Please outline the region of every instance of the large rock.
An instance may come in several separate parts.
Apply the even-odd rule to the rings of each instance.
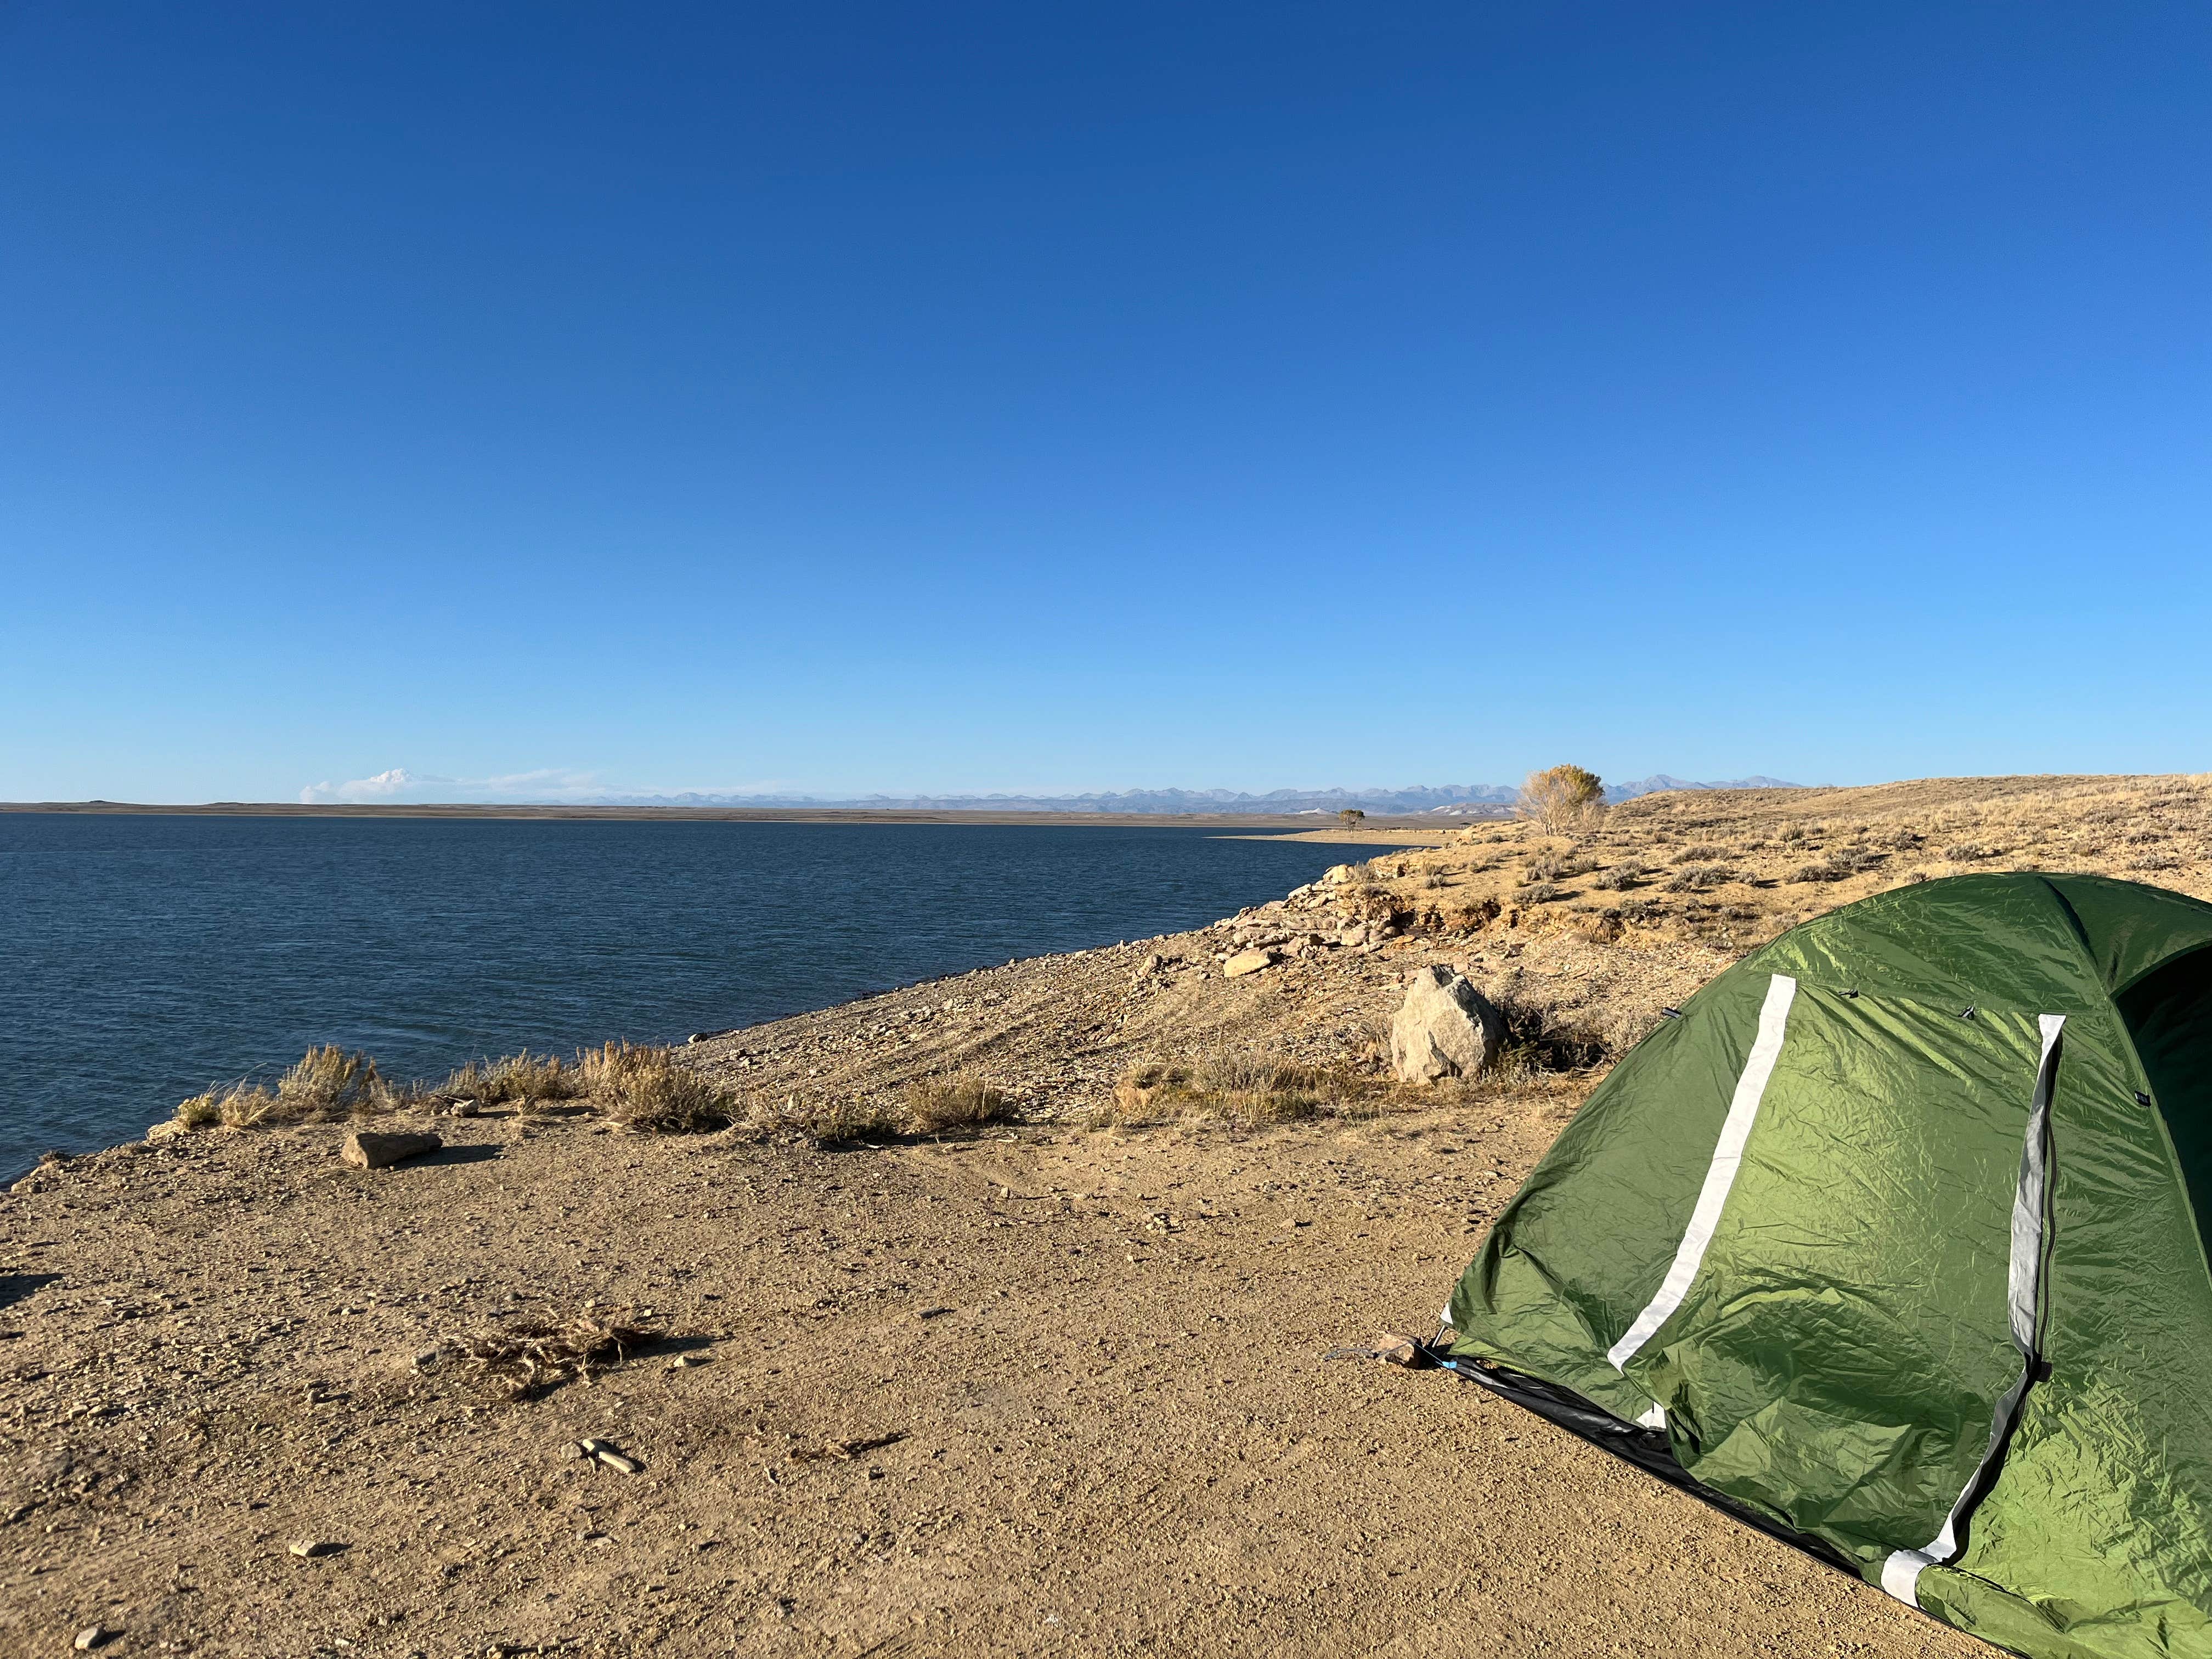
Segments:
[[[1502,1013],[1460,975],[1441,966],[1417,969],[1390,1030],[1391,1061],[1395,1076],[1405,1081],[1425,1085],[1451,1077],[1474,1078],[1495,1060],[1505,1033]]]
[[[1223,964],[1223,972],[1225,977],[1240,977],[1261,971],[1275,963],[1279,959],[1278,952],[1265,947],[1246,950],[1230,957]]]
[[[371,1170],[388,1167],[405,1160],[439,1150],[443,1143],[440,1135],[426,1133],[385,1133],[361,1131],[348,1134],[342,1154],[346,1162]]]

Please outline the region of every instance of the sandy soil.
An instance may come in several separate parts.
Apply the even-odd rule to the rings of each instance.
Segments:
[[[696,1043],[691,1062],[799,1123],[816,1108],[965,1073],[1008,1091],[1024,1122],[837,1151],[790,1135],[635,1136],[582,1109],[429,1121],[448,1144],[434,1158],[372,1174],[336,1157],[343,1126],[202,1133],[46,1165],[0,1200],[0,1655],[58,1654],[96,1626],[106,1652],[235,1655],[1154,1653],[1940,1654],[1988,1651],[1449,1376],[1322,1357],[1388,1328],[1425,1334],[1486,1226],[1595,1078],[1596,1066],[1419,1097],[1376,1081],[1376,1041],[1409,969],[1455,962],[1512,1008],[1522,1028],[1617,1052],[1672,1002],[1790,917],[1930,868],[2107,868],[2200,892],[2212,886],[2205,789],[2197,780],[2000,780],[1862,791],[1653,798],[1567,837],[1486,825],[1433,850],[1387,850],[1343,879],[1191,934],[1012,964]],[[1263,1129],[1091,1127],[1131,1064],[1230,1054],[1292,1060],[1358,1084],[1324,1116]],[[517,1401],[465,1362],[459,1342],[584,1310],[629,1310],[659,1338],[596,1379]],[[1221,957],[1273,940],[1273,966],[1232,981]],[[644,1466],[628,1476],[574,1453],[602,1437]]]
[[[8,1480],[0,1540],[0,1652],[55,1653],[97,1623],[118,1652],[219,1653],[1385,1653],[1487,1645],[1514,1652],[1962,1654],[1973,1645],[1448,1376],[1322,1358],[1382,1328],[1427,1328],[1477,1237],[1560,1118],[1500,1101],[1255,1134],[1038,1129],[852,1152],[612,1134],[586,1120],[451,1121],[440,1159],[373,1174],[339,1163],[332,1129],[216,1135],[86,1159],[8,1206]],[[593,1381],[516,1402],[449,1355],[416,1367],[422,1349],[590,1299],[642,1309],[673,1339]],[[645,1466],[629,1477],[570,1455],[582,1437],[608,1438]]]

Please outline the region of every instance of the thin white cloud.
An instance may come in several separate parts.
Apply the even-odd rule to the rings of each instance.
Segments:
[[[689,788],[617,787],[604,783],[595,773],[548,767],[477,778],[461,778],[413,773],[404,767],[394,767],[368,777],[343,781],[323,781],[305,786],[298,795],[301,804],[451,803],[521,805],[592,804],[597,802],[638,803],[696,796],[734,797],[775,794],[789,787],[779,781]]]

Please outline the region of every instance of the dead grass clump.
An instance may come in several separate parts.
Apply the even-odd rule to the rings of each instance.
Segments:
[[[574,1072],[583,1091],[623,1128],[643,1133],[681,1133],[709,1132],[728,1127],[738,1115],[736,1103],[723,1088],[704,1074],[681,1063],[668,1048],[611,1042],[580,1055]]]
[[[264,1085],[243,1082],[215,1086],[179,1103],[173,1119],[189,1130],[215,1127],[251,1128],[361,1118],[391,1111],[405,1102],[405,1097],[383,1081],[371,1056],[331,1045],[313,1047],[281,1077],[273,1091]]]
[[[896,1110],[878,1102],[848,1098],[803,1106],[787,1101],[785,1109],[773,1118],[776,1124],[795,1130],[823,1146],[847,1146],[895,1139],[904,1127]]]
[[[2133,871],[2148,872],[2174,870],[2182,867],[2182,860],[2167,854],[2154,854],[2141,857],[2131,861],[2129,866]]]
[[[1946,860],[1956,863],[1975,862],[1994,856],[1992,850],[1978,842],[1967,842],[1955,844],[1945,848],[1943,855]]]
[[[1667,890],[1676,892],[1707,890],[1729,884],[1737,879],[1735,872],[1726,866],[1715,864],[1701,864],[1680,870],[1667,884]]]
[[[1697,863],[1710,863],[1723,856],[1727,849],[1717,845],[1701,843],[1682,848],[1673,856],[1671,862],[1676,866]]]
[[[937,1133],[948,1129],[1004,1121],[1012,1112],[1009,1097],[973,1075],[949,1079],[919,1080],[908,1085],[905,1097],[911,1127],[920,1133]]]
[[[526,1052],[495,1060],[474,1060],[452,1073],[436,1092],[452,1099],[473,1099],[483,1104],[529,1104],[542,1101],[571,1099],[586,1091],[578,1068],[565,1066],[556,1056],[536,1056]]]
[[[1853,872],[1843,864],[1828,860],[1821,860],[1801,866],[1784,878],[1790,884],[1821,884],[1838,882],[1850,878]]]
[[[657,1338],[655,1334],[609,1316],[585,1311],[564,1321],[520,1321],[496,1333],[452,1342],[451,1349],[496,1382],[510,1400],[537,1398],[568,1380],[590,1382],[595,1372],[608,1370]]]
[[[364,1053],[327,1045],[313,1047],[280,1079],[276,1088],[276,1111],[289,1120],[301,1121],[364,1115],[389,1108],[392,1094],[380,1078],[374,1060]]]
[[[216,1127],[252,1127],[263,1123],[276,1108],[276,1098],[266,1087],[240,1082],[226,1086],[216,1085],[179,1103],[173,1115],[174,1121],[189,1131]]]
[[[1200,1121],[1246,1129],[1310,1119],[1346,1097],[1364,1091],[1365,1080],[1324,1068],[1250,1057],[1214,1055],[1188,1065],[1147,1063],[1128,1068],[1117,1082],[1113,1102],[1094,1119],[1102,1127],[1135,1127],[1177,1121]]]

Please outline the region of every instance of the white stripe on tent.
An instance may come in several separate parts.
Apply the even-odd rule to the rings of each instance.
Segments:
[[[1798,983],[1793,977],[1773,975],[1761,1010],[1756,1036],[1739,1080],[1687,1228],[1659,1291],[1606,1356],[1619,1371],[1680,1304],[1697,1273],[1741,1162],[1742,1154],[1783,1043],[1788,1012]]]
[[[2008,1312],[2010,1334],[2023,1361],[2020,1377],[1996,1404],[1988,1448],[1934,1540],[1922,1549],[1894,1551],[1883,1563],[1881,1587],[1893,1597],[1917,1608],[1917,1582],[1922,1571],[1957,1553],[1957,1528],[2003,1450],[2012,1422],[2034,1372],[2037,1342],[2036,1319],[2045,1229],[2047,1129],[2057,1045],[2065,1016],[2040,1015],[2041,1054],[2012,1212],[2008,1279]]]

